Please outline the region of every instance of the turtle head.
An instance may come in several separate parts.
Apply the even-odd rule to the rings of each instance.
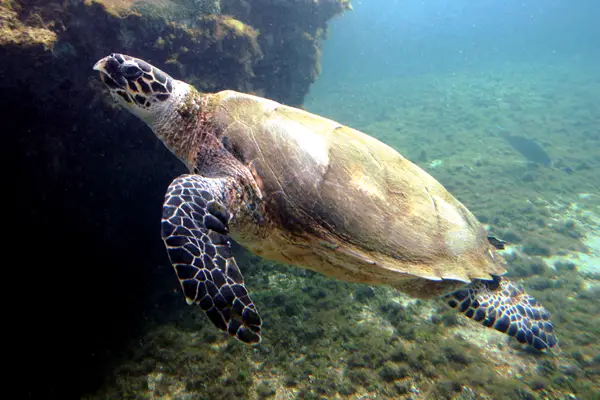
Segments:
[[[114,53],[101,59],[94,65],[93,69],[99,71],[101,80],[112,96],[120,105],[152,126],[156,120],[164,111],[169,109],[177,81],[173,79],[167,74],[144,61],[127,55]]]
[[[194,161],[190,154],[190,142],[194,138],[189,133],[188,126],[194,126],[200,108],[201,94],[190,85],[182,81],[174,79],[159,69],[142,60],[122,54],[112,54],[98,61],[93,68],[99,72],[101,80],[116,101],[126,109],[144,121],[162,142],[190,168]]]

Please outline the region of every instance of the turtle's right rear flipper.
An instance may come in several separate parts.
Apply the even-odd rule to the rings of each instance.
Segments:
[[[250,344],[260,342],[261,319],[245,287],[242,275],[232,254],[231,245],[227,235],[228,229],[229,214],[223,202],[227,180],[206,178],[198,175],[182,175],[173,181],[168,189],[163,206],[162,229],[162,236],[168,251],[170,260],[176,272],[189,305],[196,302],[207,315],[215,326],[242,341]]]
[[[492,281],[476,280],[465,288],[450,294],[445,297],[446,302],[451,306],[467,316],[481,323],[485,326],[490,327],[514,337],[521,343],[526,343],[540,351],[557,345],[557,339],[554,332],[554,328],[550,318],[550,314],[539,302],[505,278],[496,275]]]

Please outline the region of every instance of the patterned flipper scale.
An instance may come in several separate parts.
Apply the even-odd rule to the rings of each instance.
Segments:
[[[166,246],[170,260],[176,272],[188,304],[198,304],[215,326],[242,341],[251,344],[260,342],[261,319],[245,287],[242,275],[232,254],[231,244],[227,235],[228,231],[229,212],[223,203],[226,179],[217,179],[207,178],[197,175],[182,175],[173,181],[168,189],[163,206],[162,227],[162,236]]]
[[[497,276],[491,281],[476,281],[463,289],[450,294],[445,297],[448,304],[470,318],[481,323],[485,326],[490,327],[514,337],[521,343],[526,343],[535,348],[541,350],[554,347],[557,343],[553,325],[550,319],[550,313],[530,295],[505,278]]]

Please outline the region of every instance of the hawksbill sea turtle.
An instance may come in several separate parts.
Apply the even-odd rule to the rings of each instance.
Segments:
[[[431,176],[390,147],[370,136],[325,118],[263,98],[230,90],[204,94],[142,60],[122,54],[111,54],[93,65],[105,86],[118,103],[145,122],[162,142],[188,167],[189,173],[172,180],[164,199],[161,230],[168,254],[189,304],[198,304],[215,326],[245,343],[254,344],[261,341],[261,319],[244,283],[243,277],[232,254],[230,238],[263,258],[307,268],[337,279],[373,285],[384,284],[418,298],[440,298],[466,316],[541,350],[557,346],[557,341],[549,312],[531,296],[504,277],[506,262],[497,251],[504,246],[501,240],[490,237],[472,213]]]

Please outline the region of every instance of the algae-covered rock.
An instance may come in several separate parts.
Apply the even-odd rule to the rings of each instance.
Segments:
[[[312,25],[322,28],[335,2],[311,6],[316,14],[306,13],[288,30],[291,15],[277,21],[263,3],[252,2],[251,18],[231,4],[217,8],[194,8],[197,12],[176,13],[200,5],[192,0],[147,0],[154,8],[133,0],[0,0],[0,113],[5,125],[2,156],[15,172],[9,177],[16,205],[12,205],[6,223],[16,237],[37,239],[17,240],[5,265],[15,265],[23,261],[19,254],[37,254],[36,268],[28,261],[25,267],[37,269],[26,274],[44,274],[44,278],[28,279],[27,292],[18,302],[24,316],[34,312],[35,318],[24,317],[24,324],[19,324],[21,359],[29,364],[32,359],[41,372],[33,385],[28,385],[25,397],[81,398],[81,393],[94,391],[106,376],[106,369],[142,331],[149,311],[173,313],[173,283],[155,221],[168,181],[184,171],[158,141],[149,136],[147,128],[124,113],[115,112],[101,95],[92,65],[102,56],[117,51],[143,58],[204,91],[231,89],[264,95],[296,106],[301,104],[318,68],[317,44],[324,36],[308,29]],[[166,379],[174,364],[165,362],[163,372],[143,361],[138,364],[149,377],[135,378],[117,398],[130,398],[148,389],[149,378],[156,393],[186,387],[179,381]],[[229,388],[213,395],[243,395],[245,378],[223,373],[223,386]],[[264,32],[270,32],[274,41],[286,40],[269,48]],[[218,343],[218,338],[206,334],[203,344]],[[291,11],[291,2],[282,2]],[[66,366],[57,368],[57,359]],[[278,70],[286,71],[278,79]],[[296,42],[307,43],[302,49]],[[270,17],[260,20],[261,13]],[[203,383],[189,382],[194,387]],[[311,79],[304,78],[310,70]]]
[[[90,63],[104,54],[117,51],[146,59],[157,65],[173,64],[174,68],[163,68],[204,90],[235,89],[264,96],[298,107],[319,73],[320,45],[325,36],[328,20],[350,8],[348,0],[311,1],[306,0],[293,2],[258,0],[254,2],[218,0],[95,0],[73,1],[11,0],[0,3],[0,46],[11,44],[21,47],[39,45],[49,54],[78,57],[79,62],[89,59]]]
[[[28,48],[36,46],[40,46],[44,50],[50,50],[53,46],[57,38],[56,32],[46,28],[26,25],[18,18],[17,11],[8,6],[8,2],[5,3],[0,3],[0,46],[5,47],[11,46],[17,48]]]
[[[320,72],[321,43],[327,36],[327,21],[351,8],[350,0],[299,0],[295,1],[277,0],[221,0],[222,12],[233,16],[237,19],[251,25],[260,31],[258,42],[264,54],[255,69],[255,82],[264,83],[264,87],[258,93],[287,104],[300,105],[310,86],[316,79]]]

